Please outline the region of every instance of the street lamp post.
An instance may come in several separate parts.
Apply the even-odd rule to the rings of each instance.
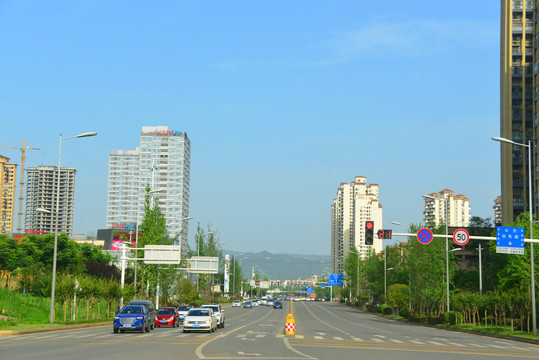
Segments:
[[[449,290],[450,292],[449,279],[449,239],[450,238],[446,237],[445,245],[446,249],[446,294],[447,308],[447,312],[451,311],[450,310],[450,295]],[[449,206],[449,196],[447,196],[444,201],[445,201],[445,229],[446,227],[445,235],[448,236]],[[428,198],[433,200],[437,200],[433,196],[427,195],[423,195],[424,198]]]
[[[408,291],[409,299],[409,311],[410,313],[412,309],[411,290],[411,278],[409,265],[407,260],[405,260],[406,265],[408,272],[409,287]],[[393,221],[391,223],[399,226],[405,226],[405,225],[399,222]]]
[[[533,240],[533,213],[532,192],[532,174],[533,176],[531,159],[532,153],[532,143],[529,139],[527,145],[523,143],[515,142],[509,139],[501,137],[492,137],[492,140],[528,148],[528,183],[529,187],[528,191],[529,195],[529,226],[530,240]],[[532,315],[533,335],[537,336],[536,311],[535,288],[534,256],[534,245],[533,241],[530,244],[530,255],[531,277],[531,285],[532,307]]]
[[[53,267],[52,272],[51,291],[50,314],[49,319],[49,323],[54,323],[55,308],[54,310],[55,294],[56,275],[57,261],[57,253],[58,233],[59,211],[60,187],[61,161],[61,154],[62,142],[63,140],[86,137],[95,136],[97,135],[97,132],[87,132],[75,136],[62,138],[62,134],[60,134],[59,143],[58,171],[57,180],[57,184],[55,224],[55,232],[53,254]]]

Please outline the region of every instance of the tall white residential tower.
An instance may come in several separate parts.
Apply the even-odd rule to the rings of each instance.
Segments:
[[[382,207],[379,201],[379,186],[376,184],[367,185],[366,177],[361,176],[357,176],[351,184],[342,183],[337,191],[337,196],[333,201],[331,215],[331,261],[332,273],[343,273],[344,260],[355,247],[358,250],[361,258],[367,257],[370,250],[372,249],[377,253],[381,252],[383,247],[382,240],[379,240],[376,235],[377,231],[382,228]],[[365,245],[365,225],[366,221],[374,221],[374,240],[373,245]]]
[[[133,222],[140,224],[143,217],[145,188],[148,184],[153,191],[160,190],[153,194],[159,198],[162,212],[165,216],[169,235],[173,237],[181,232],[180,242],[182,246],[182,252],[187,249],[188,222],[186,218],[189,216],[190,151],[190,141],[185,132],[170,129],[166,126],[144,126],[140,135],[140,146],[135,150],[111,150],[109,158],[106,228],[112,228],[113,224]]]
[[[446,209],[448,210],[447,225],[454,227],[467,227],[470,223],[470,203],[468,198],[462,194],[455,195],[453,190],[445,189],[437,193],[432,193],[427,195],[432,198],[424,197],[425,204],[424,207],[424,223],[429,224],[433,223],[437,226],[446,221]]]

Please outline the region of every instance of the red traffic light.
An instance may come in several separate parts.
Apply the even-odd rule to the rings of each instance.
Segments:
[[[367,229],[373,229],[374,225],[374,222],[372,221],[367,221],[366,224],[365,223]]]

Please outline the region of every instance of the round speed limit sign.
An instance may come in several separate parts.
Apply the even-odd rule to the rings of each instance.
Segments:
[[[469,233],[464,229],[457,229],[453,234],[453,239],[456,244],[461,246],[467,244],[469,240]]]

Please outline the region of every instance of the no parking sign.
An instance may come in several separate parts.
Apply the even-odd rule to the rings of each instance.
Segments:
[[[433,235],[432,231],[427,228],[423,228],[418,231],[417,236],[418,241],[423,244],[429,244],[433,239]]]

